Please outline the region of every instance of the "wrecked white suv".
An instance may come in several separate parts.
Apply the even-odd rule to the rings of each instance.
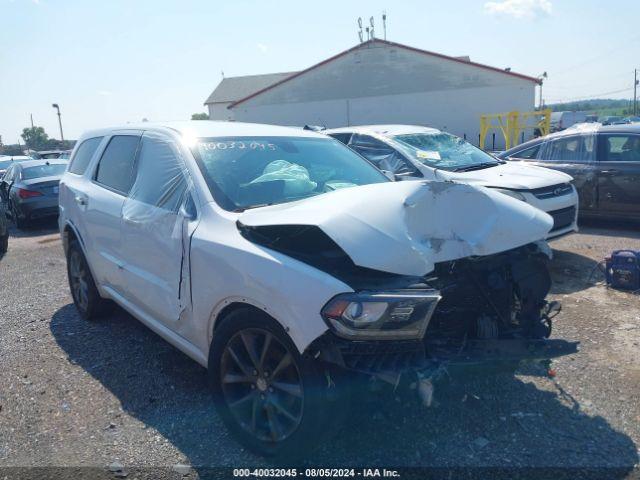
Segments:
[[[220,414],[231,431],[250,448],[268,455],[299,449],[318,440],[336,413],[325,404],[337,400],[333,389],[352,374],[390,379],[419,374],[422,379],[446,365],[548,358],[576,351],[573,343],[549,339],[553,309],[545,300],[551,282],[545,265],[547,246],[541,241],[552,227],[552,218],[538,209],[489,189],[456,183],[391,182],[368,162],[338,141],[316,133],[271,126],[201,121],[175,124],[129,126],[88,132],[78,142],[60,186],[60,220],[72,296],[81,316],[90,320],[104,314],[107,300],[113,301],[209,370]]]

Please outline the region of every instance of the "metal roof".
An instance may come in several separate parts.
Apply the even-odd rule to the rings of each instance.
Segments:
[[[283,80],[297,73],[298,72],[284,72],[280,73],[276,73],[256,75],[229,77],[224,78],[206,100],[204,104],[234,102],[251,94]]]

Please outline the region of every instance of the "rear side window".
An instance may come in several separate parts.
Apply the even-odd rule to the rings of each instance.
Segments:
[[[132,185],[134,177],[133,173],[135,157],[140,138],[141,137],[128,135],[117,135],[112,137],[103,154],[98,165],[95,175],[95,181],[118,192],[126,194],[128,193]]]
[[[90,161],[103,138],[104,137],[94,137],[86,140],[79,146],[73,159],[69,167],[69,172],[80,175],[84,174]]]

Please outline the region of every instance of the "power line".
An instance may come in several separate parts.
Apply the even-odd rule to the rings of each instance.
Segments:
[[[578,97],[567,99],[557,100],[555,99],[551,100],[547,99],[546,102],[549,103],[565,103],[589,99],[593,99],[598,97],[615,94],[632,91],[634,87],[629,87],[619,90],[599,93],[588,95],[582,97]]]

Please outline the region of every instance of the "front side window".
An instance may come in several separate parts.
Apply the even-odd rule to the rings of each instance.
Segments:
[[[473,170],[492,167],[501,164],[498,160],[459,137],[445,133],[416,133],[412,134],[397,135],[392,138],[407,154],[417,161],[429,167],[456,172]]]
[[[130,199],[171,212],[177,212],[185,197],[187,189],[187,172],[175,145],[160,138],[145,135],[142,139],[139,153],[136,180],[129,195]]]
[[[133,182],[134,161],[140,138],[139,136],[125,135],[117,135],[112,137],[101,158],[95,174],[95,181],[116,191],[122,193],[128,193]]]
[[[555,162],[589,162],[593,160],[594,156],[594,135],[578,135],[574,136],[564,137],[553,139],[545,143],[539,158],[546,161]]]
[[[84,174],[89,163],[103,138],[104,137],[95,137],[86,140],[79,146],[69,167],[69,172],[80,175]]]
[[[46,177],[57,176],[61,175],[65,172],[66,168],[66,164],[43,164],[45,165],[40,165],[23,168],[21,176],[22,180],[29,180],[33,179]]]
[[[640,162],[640,135],[613,134],[609,135],[602,135],[601,137],[603,141],[603,150],[602,161],[625,161]]]
[[[284,203],[323,194],[337,189],[389,181],[384,175],[355,153],[338,141],[330,138],[286,137],[226,137],[222,138],[201,138],[193,148],[195,158],[215,199],[222,208],[239,211],[249,208],[270,204]]]

